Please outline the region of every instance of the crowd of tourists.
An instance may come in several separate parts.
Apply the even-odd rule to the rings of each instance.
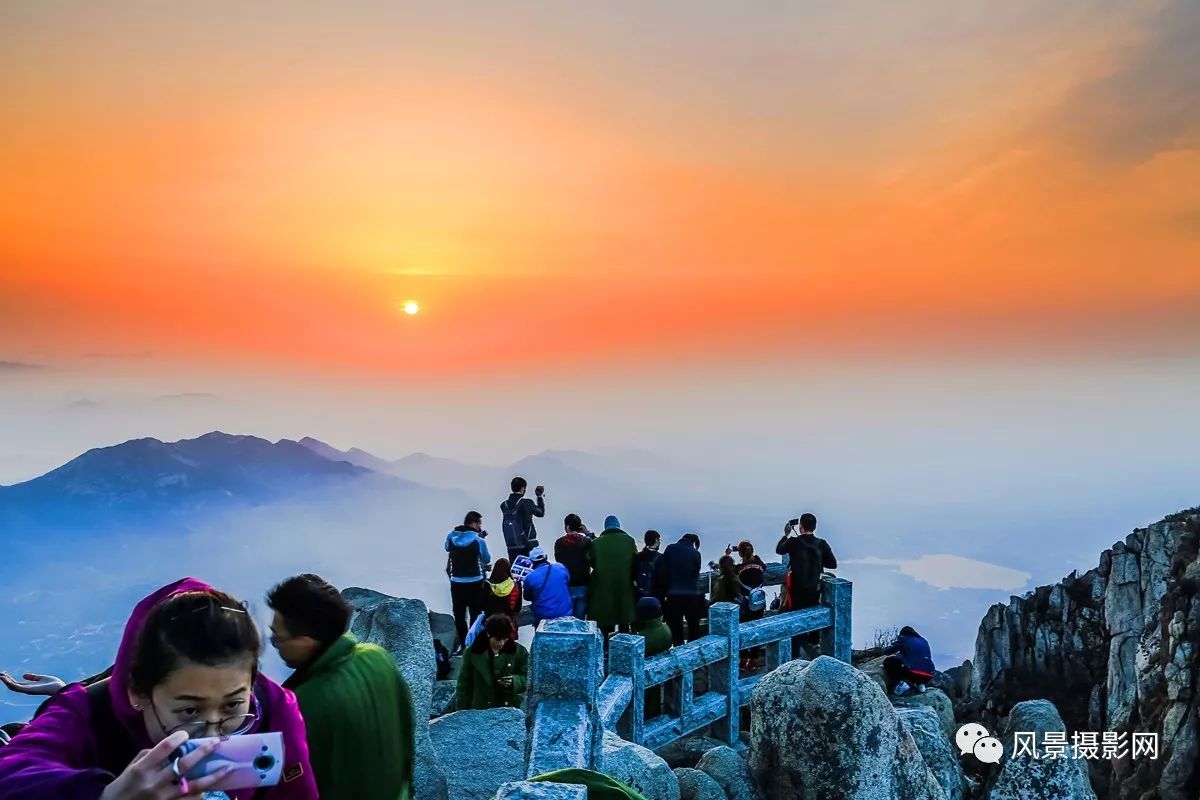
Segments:
[[[69,685],[54,677],[30,674],[19,680],[0,672],[0,680],[14,691],[47,697],[28,723],[0,727],[0,800],[251,800],[359,799],[408,800],[413,783],[414,721],[410,691],[390,652],[357,640],[349,631],[352,609],[336,588],[318,576],[304,573],[284,580],[266,593],[267,606],[274,612],[268,639],[293,674],[279,685],[260,672],[261,635],[245,603],[201,581],[189,577],[158,589],[135,606],[109,669]],[[457,710],[520,706],[528,681],[529,650],[520,642],[524,608],[534,629],[543,621],[571,617],[594,621],[607,640],[617,632],[642,635],[648,658],[702,636],[710,603],[736,603],[741,620],[754,621],[767,613],[766,565],[748,540],[728,544],[719,560],[704,567],[699,534],[686,532],[664,547],[660,532],[645,530],[640,548],[615,515],[607,516],[600,532],[591,532],[577,513],[568,514],[549,552],[539,541],[535,520],[546,517],[545,488],[527,498],[527,481],[517,477],[501,507],[504,555],[493,561],[481,512],[469,511],[444,540],[455,632],[453,652],[439,648],[439,677],[447,677],[459,655],[456,689]],[[822,571],[838,567],[829,543],[816,536],[817,518],[808,512],[786,524],[774,551],[788,564],[783,589],[773,605],[783,612],[820,604]],[[276,732],[283,745],[277,780],[261,786],[229,788],[233,763],[196,773],[232,737]],[[922,691],[934,674],[927,641],[907,626],[888,650],[884,666],[889,692]],[[659,693],[647,692],[646,716],[659,714]],[[751,668],[757,653],[750,650],[743,665]],[[201,743],[192,750],[181,746],[190,739]]]

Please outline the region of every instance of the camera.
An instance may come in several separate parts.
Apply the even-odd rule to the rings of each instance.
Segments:
[[[788,521],[787,526],[793,528],[798,527],[800,522],[799,518],[795,518]]]

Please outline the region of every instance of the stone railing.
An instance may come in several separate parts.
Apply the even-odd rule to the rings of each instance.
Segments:
[[[816,632],[820,634],[819,653],[849,662],[851,657],[851,623],[852,583],[826,574],[822,579],[822,605],[741,624],[736,604],[718,603],[709,608],[709,634],[649,659],[645,658],[643,637],[620,633],[610,640],[607,675],[604,669],[603,639],[593,623],[570,618],[544,622],[535,635],[532,647],[528,698],[527,777],[555,770],[570,768],[597,769],[605,731],[611,731],[629,741],[654,749],[694,733],[706,732],[733,745],[739,740],[741,710],[761,676],[792,658],[792,637]],[[502,786],[498,800],[577,797],[579,787],[525,782]],[[766,672],[741,678],[739,670],[741,652],[753,648],[766,649]],[[665,690],[664,714],[645,719],[645,691],[660,686]]]
[[[740,653],[751,648],[765,648],[767,673],[792,658],[792,637],[819,631],[820,653],[850,662],[851,582],[826,575],[822,580],[822,605],[740,624],[738,605],[720,602],[709,609],[709,634],[646,660],[643,637],[619,633],[611,639],[608,676],[601,685],[598,700],[602,724],[628,740],[654,749],[707,728],[718,738],[731,744],[738,742],[741,705],[746,705],[761,674],[740,678]],[[665,686],[664,713],[646,720],[644,702],[646,689]],[[697,697],[697,686],[705,691]]]

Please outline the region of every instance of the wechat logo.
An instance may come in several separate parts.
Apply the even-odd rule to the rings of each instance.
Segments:
[[[999,763],[1003,754],[1003,748],[1001,742],[990,734],[984,726],[976,723],[969,723],[960,727],[956,733],[955,740],[961,755],[972,754],[981,762],[991,764]]]

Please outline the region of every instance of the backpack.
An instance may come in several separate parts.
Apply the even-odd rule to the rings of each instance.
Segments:
[[[820,579],[823,569],[821,552],[814,537],[798,537],[790,549],[789,575],[792,585],[792,592],[817,589],[820,585]]]
[[[761,587],[749,589],[743,586],[743,590],[745,599],[745,607],[748,611],[756,613],[760,611],[764,611],[766,607],[766,591]]]
[[[510,550],[523,550],[527,545],[526,532],[521,522],[519,513],[520,499],[513,503],[506,502],[502,507],[503,517],[502,528],[506,546]]]
[[[443,680],[449,677],[452,670],[451,658],[449,652],[439,639],[434,638],[435,658],[437,680]]]
[[[465,546],[460,546],[452,544],[448,553],[448,569],[451,577],[470,578],[484,578],[481,553],[478,537]]]

